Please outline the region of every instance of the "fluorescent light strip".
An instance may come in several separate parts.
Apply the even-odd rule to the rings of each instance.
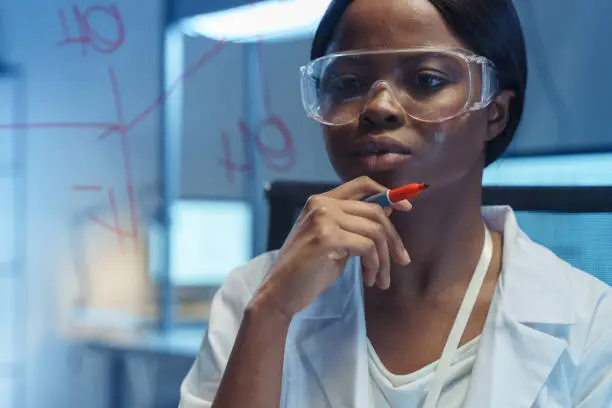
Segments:
[[[589,154],[508,158],[502,159],[485,170],[483,181],[484,185],[517,186],[527,185],[532,186],[612,186],[612,153],[603,153],[599,154]]]
[[[331,0],[269,0],[213,13],[196,16],[183,20],[181,26],[184,34],[194,36],[201,35],[217,40],[236,42],[254,42],[260,40],[267,40],[290,39],[312,36]]]

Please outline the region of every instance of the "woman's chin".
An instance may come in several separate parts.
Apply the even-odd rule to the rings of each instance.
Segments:
[[[360,173],[352,173],[345,176],[341,176],[341,179],[346,182],[361,176],[366,176],[380,184],[390,189],[401,187],[413,183],[423,183],[430,184],[429,180],[425,179],[424,177],[413,172],[393,170],[393,171],[366,172]]]

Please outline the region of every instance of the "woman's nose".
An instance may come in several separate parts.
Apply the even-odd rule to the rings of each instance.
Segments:
[[[391,130],[399,128],[403,126],[405,122],[405,114],[399,102],[394,98],[391,90],[387,87],[376,89],[374,94],[369,97],[360,116],[360,122],[370,128],[374,130],[378,129],[383,130]]]

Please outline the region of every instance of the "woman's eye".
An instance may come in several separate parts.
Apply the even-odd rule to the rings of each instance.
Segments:
[[[436,90],[447,84],[448,80],[444,77],[438,74],[426,73],[419,73],[414,76],[413,81],[413,85],[416,89],[424,91]]]
[[[332,84],[332,89],[336,91],[347,91],[356,90],[360,88],[363,84],[361,80],[358,77],[350,75],[342,75],[344,76],[339,76],[333,79]]]

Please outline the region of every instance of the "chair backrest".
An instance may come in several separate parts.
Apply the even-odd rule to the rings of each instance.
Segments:
[[[590,273],[612,286],[612,186],[596,187],[581,186],[573,187],[488,186],[483,188],[483,205],[509,205],[515,210],[520,226],[533,240],[542,244],[573,265]],[[333,184],[289,181],[276,181],[265,188],[270,210],[268,238],[268,250],[274,250],[281,247],[307,199],[312,195],[322,193],[337,186]]]

